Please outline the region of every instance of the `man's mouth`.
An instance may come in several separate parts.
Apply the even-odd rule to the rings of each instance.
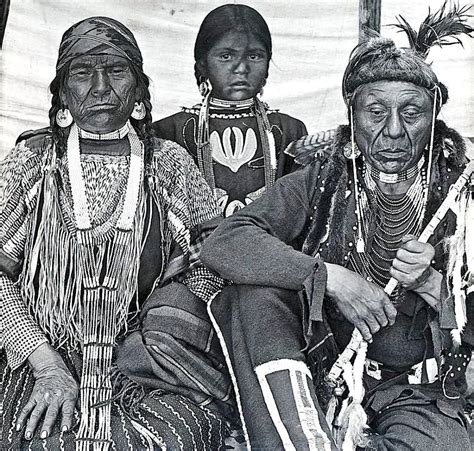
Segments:
[[[233,87],[250,87],[249,83],[245,81],[238,81],[236,82],[231,83],[232,88]]]

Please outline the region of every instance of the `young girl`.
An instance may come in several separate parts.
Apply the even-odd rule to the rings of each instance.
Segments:
[[[213,191],[224,216],[228,216],[252,202],[274,183],[276,178],[290,172],[292,161],[282,153],[289,143],[307,134],[305,125],[297,119],[270,109],[260,100],[268,75],[269,64],[272,54],[272,44],[270,32],[264,19],[255,9],[244,5],[228,4],[215,9],[208,14],[201,25],[195,44],[195,74],[200,92],[203,97],[202,103],[154,123],[154,129],[159,137],[176,141],[188,150],[195,160]]]

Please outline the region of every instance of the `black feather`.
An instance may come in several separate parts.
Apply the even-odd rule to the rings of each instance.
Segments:
[[[418,33],[410,26],[404,17],[400,15],[397,19],[399,24],[390,24],[399,29],[399,32],[406,32],[411,49],[415,51],[425,59],[433,45],[444,46],[458,44],[463,45],[459,36],[462,35],[473,37],[474,28],[467,24],[467,20],[473,16],[468,13],[472,5],[460,6],[454,2],[448,10],[446,0],[439,10],[431,15],[430,9],[427,16],[421,24]]]

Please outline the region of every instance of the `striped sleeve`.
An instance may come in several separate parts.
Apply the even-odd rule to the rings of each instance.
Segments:
[[[13,368],[18,368],[36,348],[47,340],[29,313],[27,307],[22,299],[17,279],[22,267],[25,244],[27,238],[31,216],[37,201],[41,172],[41,155],[33,152],[22,141],[14,148],[0,164],[0,324],[0,332],[1,346],[5,349],[9,365]]]

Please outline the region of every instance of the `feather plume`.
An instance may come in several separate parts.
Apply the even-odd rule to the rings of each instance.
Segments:
[[[428,55],[430,48],[436,45],[443,46],[458,44],[463,45],[459,36],[465,34],[470,37],[474,30],[474,28],[467,24],[467,19],[473,16],[468,13],[472,6],[463,6],[453,3],[450,8],[447,8],[447,1],[445,1],[439,10],[432,14],[429,9],[428,15],[421,24],[418,32],[412,28],[403,16],[397,16],[399,24],[390,24],[399,29],[399,32],[406,32],[410,47],[424,58]]]

